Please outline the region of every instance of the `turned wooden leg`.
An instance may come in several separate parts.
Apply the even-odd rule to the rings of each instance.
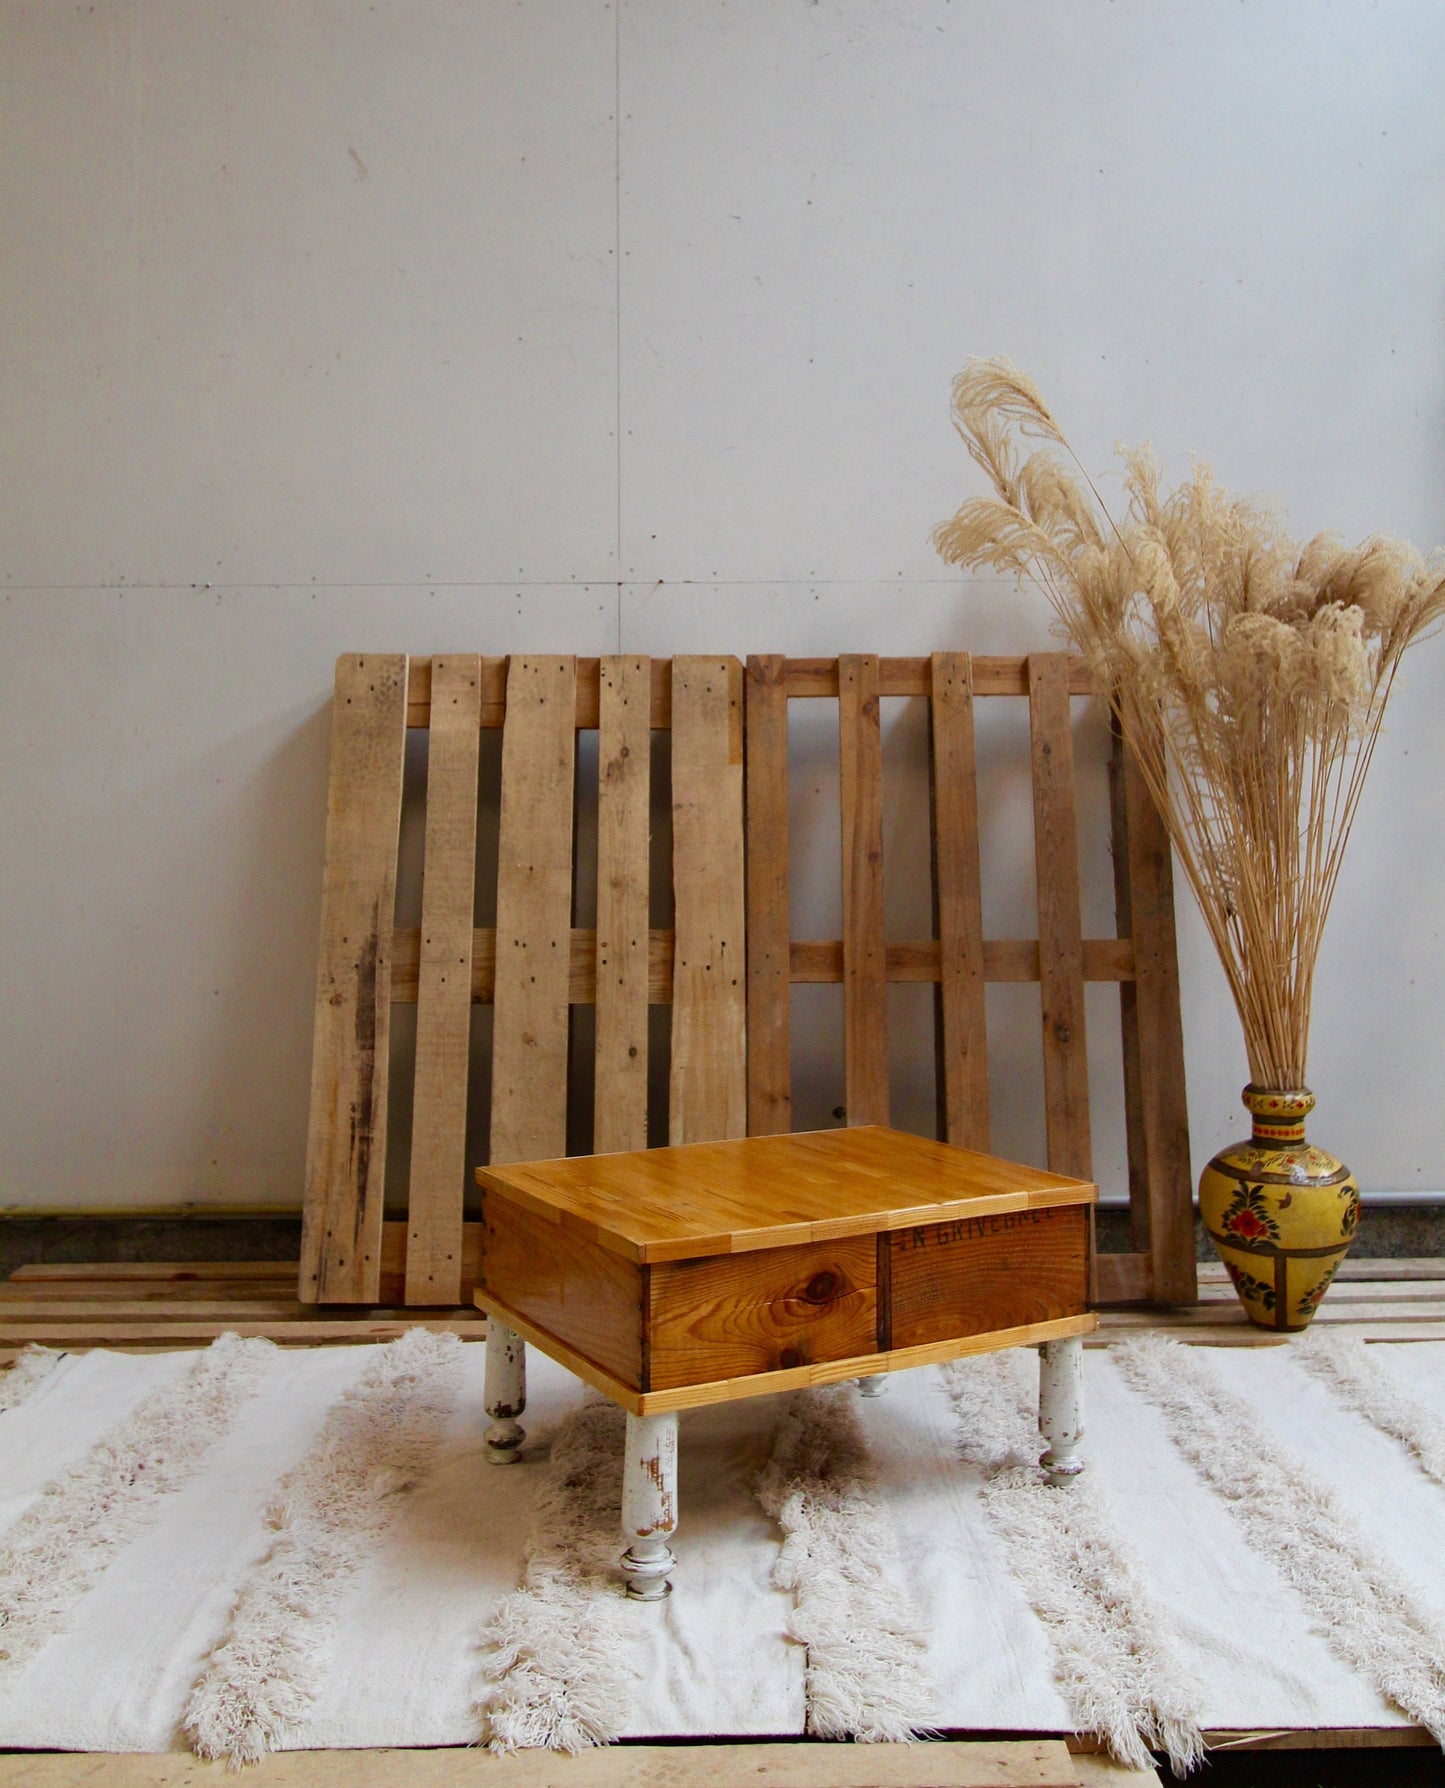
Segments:
[[[627,1577],[627,1594],[635,1599],[660,1600],[672,1591],[666,1576],[677,1563],[668,1543],[677,1523],[677,1468],[678,1416],[674,1412],[651,1416],[627,1415],[621,1525],[628,1545],[620,1564]]]
[[[516,1419],[525,1409],[525,1344],[521,1337],[492,1317],[488,1318],[486,1343],[485,1408],[493,1420],[486,1433],[486,1458],[493,1464],[509,1464],[518,1461],[525,1431]]]
[[[882,1395],[886,1386],[886,1374],[877,1374],[858,1378],[855,1382],[861,1395],[867,1397],[877,1397]]]
[[[1070,1485],[1084,1469],[1084,1461],[1077,1456],[1083,1433],[1083,1340],[1076,1336],[1041,1344],[1040,1351],[1040,1430],[1047,1447],[1039,1460],[1053,1486]]]

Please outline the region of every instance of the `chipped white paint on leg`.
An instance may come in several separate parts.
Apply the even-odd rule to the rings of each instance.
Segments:
[[[493,1420],[486,1433],[486,1458],[493,1464],[509,1464],[518,1461],[525,1431],[516,1419],[524,1411],[526,1400],[525,1367],[525,1344],[520,1336],[493,1318],[489,1318],[486,1343],[485,1408]]]
[[[671,1412],[652,1416],[627,1415],[622,1505],[622,1529],[628,1545],[620,1563],[627,1576],[627,1595],[641,1600],[659,1600],[671,1592],[667,1577],[676,1562],[668,1542],[677,1525],[677,1471],[678,1415]]]
[[[1084,1461],[1077,1456],[1083,1433],[1083,1340],[1076,1336],[1042,1344],[1039,1351],[1040,1365],[1039,1427],[1047,1448],[1039,1460],[1053,1485],[1071,1484],[1084,1469]]]
[[[861,1395],[868,1397],[877,1397],[882,1395],[886,1387],[886,1374],[877,1374],[858,1378],[855,1382]]]

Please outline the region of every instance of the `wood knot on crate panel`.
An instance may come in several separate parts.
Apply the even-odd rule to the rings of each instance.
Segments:
[[[650,1339],[652,1390],[848,1357],[876,1346],[876,1248],[871,1235],[830,1243],[754,1250],[740,1254],[663,1264],[653,1267]]]

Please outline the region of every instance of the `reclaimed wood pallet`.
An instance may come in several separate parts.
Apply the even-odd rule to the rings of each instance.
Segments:
[[[647,1144],[650,1004],[671,1005],[668,1132],[673,1142],[739,1136],[746,1121],[741,664],[725,657],[579,659],[557,656],[407,658],[344,656],[337,670],[299,1296],[307,1304],[376,1304],[389,1258],[399,1249],[406,1305],[459,1304],[475,1283],[479,1228],[464,1223],[470,1005],[493,1005],[489,1159],[498,1163],[566,1154],[571,1007],[595,1006],[595,1147],[609,1150]],[[413,1120],[406,1222],[388,1226],[383,1219],[391,1006],[417,1003]],[[429,732],[421,926],[408,932],[393,924],[407,727]],[[574,929],[577,733],[598,731],[596,926]],[[476,928],[479,731],[502,727],[495,893],[496,925]],[[673,919],[668,928],[652,924],[649,846],[653,731],[670,734]]]
[[[1004,658],[939,652],[922,659],[749,657],[746,688],[747,788],[749,1134],[775,1134],[791,1128],[790,988],[800,982],[843,984],[847,1122],[888,1124],[887,987],[894,982],[934,985],[939,1139],[989,1152],[986,985],[997,981],[1039,984],[1047,1168],[1072,1178],[1093,1179],[1084,994],[1087,982],[1119,985],[1132,1251],[1096,1257],[1096,1299],[1189,1303],[1195,1292],[1190,1172],[1170,846],[1136,767],[1116,736],[1110,770],[1111,848],[1115,872],[1116,937],[1083,938],[1071,701],[1094,692],[1080,661],[1063,653]],[[1038,926],[1036,939],[987,939],[983,934],[974,701],[1008,697],[1028,701]],[[790,934],[788,847],[788,708],[793,701],[831,699],[839,704],[844,937],[835,941],[796,941]],[[918,697],[928,702],[931,752],[930,863],[911,867],[933,877],[936,936],[918,941],[890,941],[884,931],[880,699]]]
[[[1169,842],[1129,757],[1116,746],[1110,782],[1117,935],[1083,937],[1070,702],[1091,692],[1078,661],[1054,652],[1010,659],[941,652],[928,658],[675,658],[343,656],[337,668],[299,1297],[308,1304],[377,1304],[389,1263],[400,1262],[405,1305],[458,1304],[471,1293],[479,1240],[465,1208],[467,1109],[471,1005],[491,1003],[491,1162],[552,1158],[567,1152],[569,1042],[574,1008],[595,1008],[592,1149],[605,1153],[648,1144],[649,1006],[671,1006],[667,1116],[655,1140],[709,1140],[786,1131],[791,1125],[790,989],[801,982],[842,984],[846,1123],[888,1123],[888,985],[917,981],[934,985],[941,1139],[988,1151],[987,983],[1038,984],[1049,1169],[1092,1178],[1084,989],[1090,981],[1119,986],[1133,1249],[1097,1259],[1097,1296],[1185,1304],[1195,1295],[1188,1153]],[[975,698],[1020,697],[1029,705],[1039,937],[983,937],[973,713]],[[794,940],[789,923],[788,750],[790,704],[833,700],[839,713],[844,937]],[[885,936],[880,699],[920,697],[930,709],[932,804],[927,863],[887,865],[888,872],[930,879],[935,895],[934,937],[898,941]],[[428,733],[421,926],[397,928],[395,914],[407,730]],[[408,1184],[385,1186],[392,1006],[417,1004]],[[671,902],[661,895],[650,862],[651,767],[655,734],[670,755]],[[575,839],[586,796],[577,781],[577,736],[597,732],[596,884],[582,899]],[[497,861],[478,861],[479,735],[502,728]],[[474,925],[479,888],[495,879],[496,925]],[[404,1223],[384,1221],[385,1199],[407,1208]],[[595,892],[596,925],[572,923]]]

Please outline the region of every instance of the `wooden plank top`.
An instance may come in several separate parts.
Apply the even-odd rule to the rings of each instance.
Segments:
[[[589,1236],[605,1247],[634,1261],[657,1262],[783,1246],[924,1224],[1096,1201],[1095,1185],[879,1126],[861,1127],[477,1168],[477,1183],[487,1191]]]

